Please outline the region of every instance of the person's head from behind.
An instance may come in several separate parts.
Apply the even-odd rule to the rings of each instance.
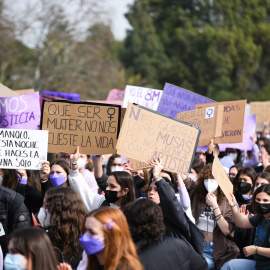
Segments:
[[[266,172],[264,172],[258,175],[255,183],[254,191],[255,193],[255,190],[261,186],[266,184],[270,184],[270,173]]]
[[[131,175],[128,173],[124,171],[117,171],[119,172],[114,172],[108,177],[106,190],[105,191],[105,196],[106,200],[110,203],[113,203],[119,206],[123,206],[128,203],[132,202],[136,199],[135,195],[134,186],[134,181]]]
[[[113,154],[113,156],[112,154],[108,160],[107,167],[107,175],[111,175],[112,172],[121,171],[125,170],[124,169],[124,165],[121,161],[121,156],[117,154]]]
[[[164,217],[161,208],[154,202],[150,200],[146,199],[140,199],[135,202],[128,205],[124,208],[124,213],[125,213],[132,237],[135,243],[136,243],[142,240],[147,242],[148,246],[154,241],[162,236],[165,232]]]
[[[68,187],[54,187],[56,188],[51,188],[46,192],[44,200],[44,208],[41,208],[38,217],[40,222],[43,227],[49,227],[50,234],[56,240],[57,246],[63,246],[62,252],[64,257],[72,258],[74,254],[75,257],[82,252],[78,239],[79,235],[81,234],[80,229],[81,224],[84,218],[85,213],[85,209],[80,197],[72,188]]]
[[[259,149],[263,146],[268,143],[269,140],[265,137],[261,137],[257,139],[257,142]]]
[[[197,180],[202,169],[204,168],[205,164],[200,158],[194,158],[191,168],[191,173],[190,171],[189,177],[194,181],[196,181]]]
[[[2,168],[4,169],[0,169],[0,185],[1,185],[14,191],[16,191],[18,180],[21,176],[19,172],[15,169],[6,169]]]
[[[242,194],[246,194],[251,195],[254,187],[256,178],[257,176],[256,172],[253,168],[249,167],[244,167],[243,169],[239,170],[235,178],[234,185],[234,190],[239,192]]]
[[[252,206],[255,212],[259,217],[260,219],[263,215],[267,220],[269,218],[270,214],[270,184],[265,184],[256,189],[256,190],[253,195],[252,202]]]
[[[83,221],[81,229],[83,233],[80,241],[88,257],[88,264],[87,269],[98,269],[98,266],[104,264],[104,269],[125,269],[125,267],[121,268],[121,262],[128,262],[132,267],[128,269],[141,269],[138,259],[134,243],[132,241],[126,219],[122,211],[116,208],[102,207],[87,214]]]
[[[68,181],[67,181],[69,173],[70,173],[69,163],[65,160],[58,159],[51,163],[50,170],[50,179],[52,186],[56,187],[61,186],[68,186]]]
[[[5,258],[4,263],[5,269],[9,270],[10,269],[45,270],[57,270],[57,262],[54,250],[50,240],[47,234],[44,230],[36,228],[26,228],[24,229],[18,230],[10,234],[7,239],[8,253]]]

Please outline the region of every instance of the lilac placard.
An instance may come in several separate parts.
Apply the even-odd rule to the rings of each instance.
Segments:
[[[125,91],[116,89],[114,89],[110,91],[107,98],[107,101],[123,101],[124,99]]]
[[[253,141],[250,137],[256,133],[256,115],[254,114],[255,115],[250,115],[245,117],[244,132],[243,142],[241,143],[223,144],[219,144],[220,151],[222,152],[226,150],[226,148],[233,148],[243,150],[249,151],[247,150],[252,150],[253,142]]]
[[[74,93],[57,92],[51,91],[47,91],[43,90],[42,92],[42,96],[46,96],[45,95],[61,98],[72,101],[80,101],[80,94]]]
[[[19,95],[11,97],[0,97],[0,128],[19,129],[27,129],[38,130],[39,128],[41,111],[40,110],[39,96],[39,92],[36,92],[23,95]]]
[[[166,82],[163,92],[157,111],[164,114],[172,117],[175,118],[177,113],[183,112],[185,111],[194,110],[196,104],[211,103],[215,102],[215,101],[195,93],[177,86],[167,83]]]

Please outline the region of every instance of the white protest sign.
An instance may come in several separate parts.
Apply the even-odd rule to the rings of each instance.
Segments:
[[[159,90],[141,87],[127,85],[125,90],[125,94],[122,108],[127,108],[129,102],[135,103],[153,110],[157,110],[157,108],[161,99],[163,92],[162,90]]]
[[[0,168],[11,169],[18,169],[39,170],[41,167],[43,162],[47,160],[48,136],[48,130],[34,130],[12,129],[0,129]]]

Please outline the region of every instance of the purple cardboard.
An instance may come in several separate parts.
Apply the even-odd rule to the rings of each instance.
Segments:
[[[39,96],[39,92],[36,92],[23,95],[19,95],[11,97],[0,97],[0,128],[19,129],[24,129],[39,130],[40,118],[41,113],[40,109]]]
[[[56,97],[61,98],[72,101],[80,101],[80,94],[74,93],[57,92],[51,91],[47,91],[43,90],[42,92],[42,96],[46,95]]]
[[[182,112],[187,111],[194,110],[196,104],[211,103],[215,102],[215,101],[195,93],[177,86],[167,83],[166,83],[164,87],[163,94],[160,101],[157,111],[163,114],[167,115],[171,117],[176,118],[176,114]]]
[[[245,150],[247,151],[252,150],[253,142],[253,141],[250,137],[256,133],[256,115],[254,114],[255,115],[250,115],[245,117],[244,132],[243,142],[241,143],[222,144],[219,144],[220,151],[222,152],[226,150],[226,148],[235,148],[241,150]]]

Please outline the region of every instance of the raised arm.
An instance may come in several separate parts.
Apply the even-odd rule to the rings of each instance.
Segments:
[[[101,155],[97,155],[95,156],[94,165],[94,175],[96,179],[97,179],[101,178],[103,174],[103,170],[102,166],[103,164],[103,160]]]

